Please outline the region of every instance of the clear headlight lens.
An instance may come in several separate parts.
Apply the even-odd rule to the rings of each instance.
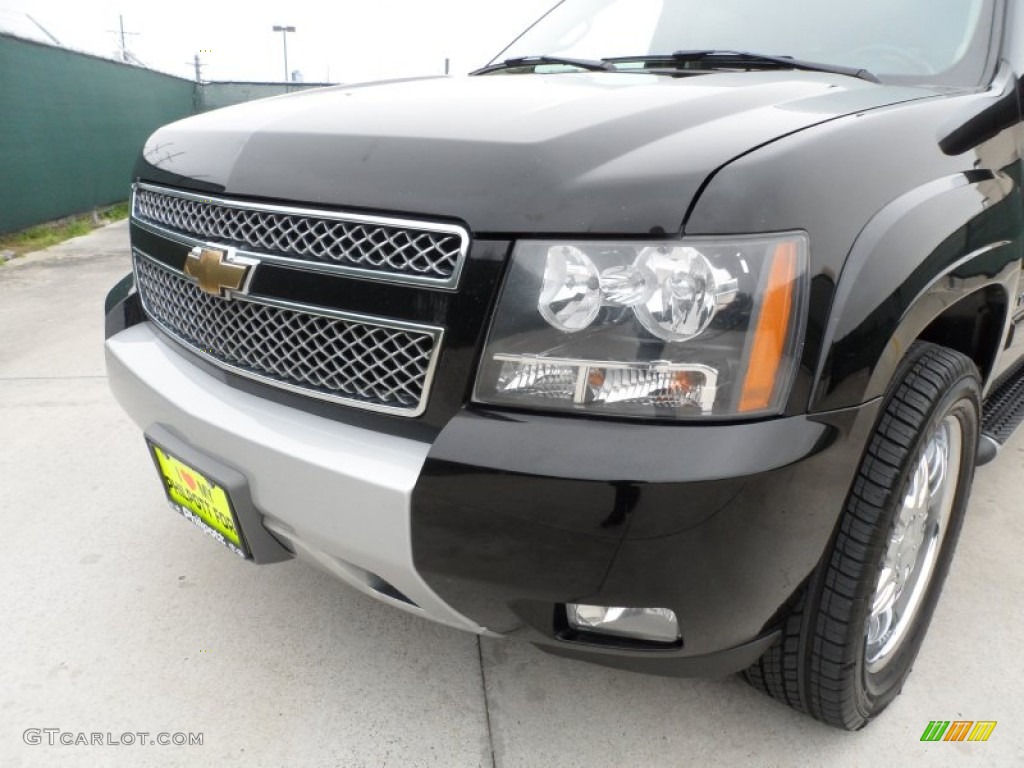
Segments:
[[[595,265],[582,250],[571,246],[553,246],[549,249],[544,271],[544,278],[537,306],[542,316],[554,328],[568,332],[575,332],[585,329],[593,322],[600,310],[602,302],[599,274]]]
[[[634,268],[638,273],[650,275],[650,285],[645,297],[636,307],[637,318],[649,332],[661,339],[680,342],[694,339],[708,328],[716,313],[734,300],[738,291],[738,279],[726,270],[714,267],[703,253],[691,247],[668,248],[663,246],[643,249],[638,257]]]
[[[778,413],[788,393],[795,368],[803,320],[808,246],[804,233],[788,233],[783,235],[688,239],[663,242],[522,242],[517,246],[488,339],[474,392],[479,402],[614,415],[680,418]]]

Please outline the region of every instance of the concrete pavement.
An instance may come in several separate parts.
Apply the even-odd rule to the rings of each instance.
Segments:
[[[550,657],[527,645],[477,639],[383,606],[297,561],[258,569],[224,554],[168,510],[139,432],[117,407],[105,383],[102,353],[102,302],[105,291],[130,268],[123,222],[0,268],[0,526],[6,545],[0,561],[0,766],[100,765],[401,766],[712,766],[1024,766],[1024,560],[1024,505],[1021,501],[1024,435],[1018,435],[996,464],[980,469],[956,561],[924,649],[903,694],[881,719],[856,735],[828,729],[761,696],[737,679],[698,681],[644,677]],[[102,734],[203,732],[203,745],[68,746],[24,743],[23,732],[31,728]],[[923,744],[918,740],[929,720],[998,720],[992,739],[984,744]]]

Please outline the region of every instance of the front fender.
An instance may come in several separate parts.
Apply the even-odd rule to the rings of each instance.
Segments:
[[[823,344],[824,354],[817,373],[809,410],[816,412],[844,408],[883,395],[909,345],[949,308],[980,291],[987,291],[987,302],[1001,308],[997,324],[1002,342],[1009,326],[1009,297],[1015,296],[1022,254],[1022,204],[1020,188],[1008,174],[998,172],[976,171],[938,179],[897,198],[872,218],[855,242],[839,280]]]
[[[998,303],[1015,281],[1013,264],[1020,258],[1022,224],[1020,131],[1017,105],[1018,77],[1005,63],[987,89],[944,94],[834,120],[755,149],[713,174],[687,217],[686,236],[805,230],[811,242],[810,288],[804,344],[798,373],[786,411],[787,415],[852,407],[882,394],[906,346],[924,330],[944,336],[942,324],[928,325],[955,300],[987,289]],[[980,333],[997,337],[1000,330],[987,320]]]

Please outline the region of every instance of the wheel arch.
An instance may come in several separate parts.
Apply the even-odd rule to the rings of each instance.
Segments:
[[[1002,285],[992,284],[970,294],[941,313],[915,339],[948,347],[963,354],[973,360],[986,384],[991,380],[999,353],[1005,338],[1006,323],[1010,313],[1010,297]]]
[[[883,396],[908,349],[917,339],[953,348],[972,359],[988,384],[1011,325],[1011,298],[1016,293],[1024,244],[1024,207],[1019,186],[1005,173],[973,172],[937,180],[892,202],[869,223],[855,242],[838,284],[809,409],[816,412],[848,407]]]

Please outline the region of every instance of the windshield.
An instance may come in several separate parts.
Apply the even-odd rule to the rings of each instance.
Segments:
[[[732,50],[787,57],[867,70],[887,81],[975,86],[981,80],[987,62],[996,0],[829,0],[563,0],[495,59],[499,60],[540,55],[593,59],[666,55],[679,51]],[[629,68],[629,63],[617,63],[619,68]]]

